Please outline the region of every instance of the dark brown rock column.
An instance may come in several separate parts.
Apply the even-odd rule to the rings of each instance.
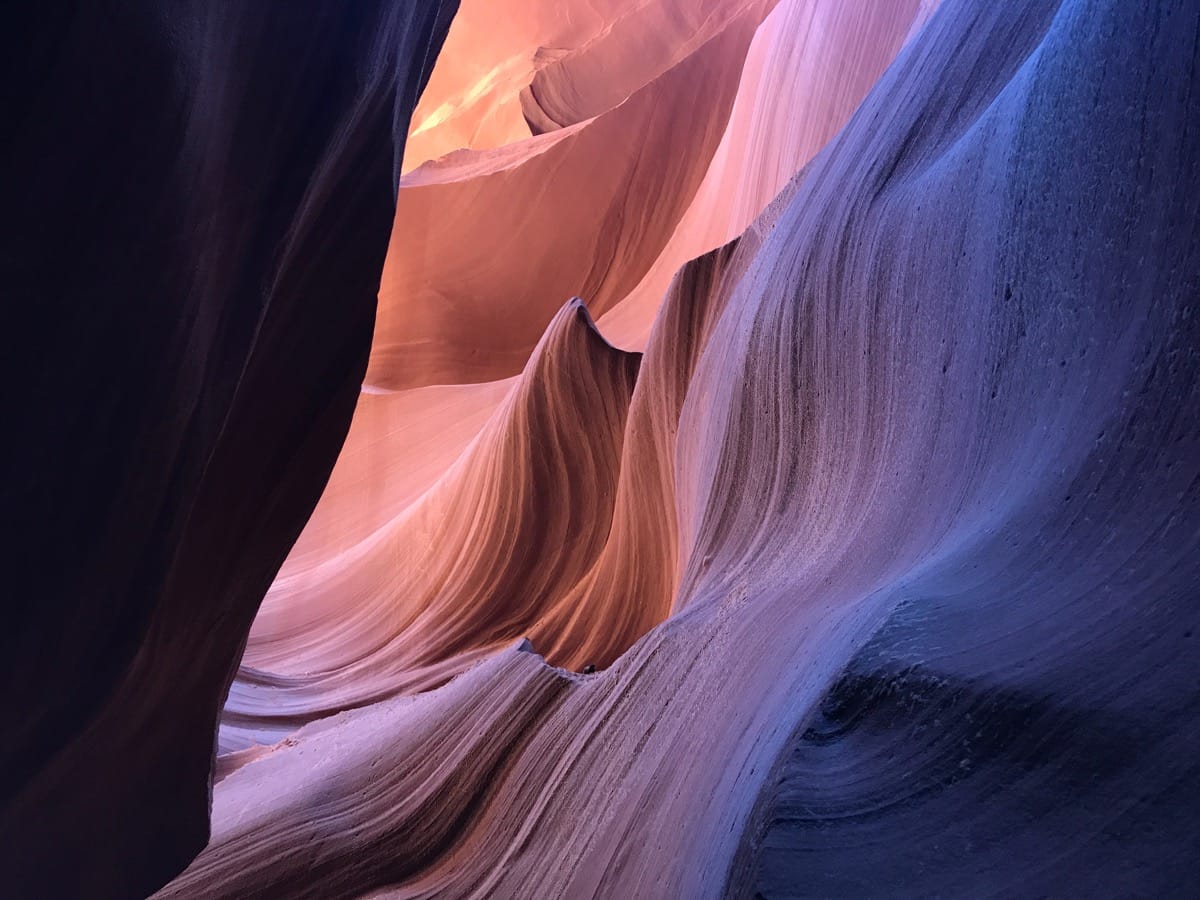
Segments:
[[[408,119],[456,7],[454,0],[215,4],[91,2],[74,11],[29,8],[6,26],[2,70],[6,120],[0,151],[0,278],[6,301],[0,501],[5,517],[5,612],[0,669],[6,724],[0,748],[0,892],[20,896],[138,896],[153,890],[183,868],[207,841],[210,766],[218,713],[257,605],[319,496],[346,432],[369,351],[380,272],[392,225],[398,171]]]

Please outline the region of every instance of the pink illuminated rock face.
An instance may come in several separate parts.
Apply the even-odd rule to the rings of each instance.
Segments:
[[[836,6],[805,1],[777,5],[714,3],[679,8],[649,3],[541,67],[533,87],[560,126],[496,149],[479,133],[474,145],[414,170],[402,181],[392,250],[384,272],[373,357],[356,419],[325,496],[267,598],[249,639],[242,678],[232,689],[221,746],[227,752],[274,739],[298,723],[392,693],[436,686],[500,643],[528,635],[552,663],[573,668],[608,664],[671,611],[682,562],[676,532],[674,449],[678,420],[693,368],[737,275],[725,273],[733,247],[688,265],[668,291],[668,277],[687,262],[737,238],[852,112],[924,14],[917,4]],[[547,419],[515,422],[506,393],[527,391],[534,372],[501,381],[405,388],[405,383],[505,375],[525,361],[565,296],[583,295],[592,311],[610,309],[611,331],[626,346],[658,345],[632,396],[628,420],[598,414],[562,380]],[[416,121],[457,77],[452,46],[469,38],[479,59],[513,51],[506,31],[483,47],[472,7],[460,11]],[[488,105],[513,102],[501,85],[494,85],[439,125],[415,124],[428,139]],[[514,439],[496,437],[506,431],[556,451],[509,467],[488,462]],[[615,478],[581,477],[574,471],[612,431]],[[579,505],[572,525],[557,534],[545,510],[560,497]],[[550,88],[560,80],[592,116],[568,116]],[[534,531],[514,519],[508,492],[524,491]],[[575,378],[591,381],[604,376],[582,359]],[[470,517],[452,534],[428,523],[455,521],[469,509]],[[413,630],[443,632],[457,639],[418,640]],[[596,540],[600,545],[570,564],[558,556],[578,554]],[[479,553],[492,575],[471,574]],[[800,128],[781,112],[789,107],[802,112]],[[661,321],[649,339],[650,320],[661,308]]]
[[[734,99],[745,54],[761,14],[754,6],[727,16],[692,42],[701,42],[668,69],[614,99],[618,105],[553,131],[497,149],[457,152],[409,173],[401,184],[392,251],[385,266],[367,384],[374,388],[395,389],[433,384],[487,381],[518,374],[556,309],[570,296],[586,297],[593,315],[604,313],[635,286],[666,243],[700,183],[721,136]],[[622,48],[607,41],[593,52],[611,57]],[[622,70],[627,64],[619,57],[599,62]],[[463,216],[446,216],[445,209],[471,210]]]
[[[1193,811],[1200,803],[1200,489],[1200,65],[1200,13],[1186,0],[942,0],[464,0],[453,22],[437,3],[305,19],[201,16],[194,45],[167,28],[213,86],[148,133],[197,162],[161,171],[127,206],[136,241],[110,229],[69,286],[106,297],[136,271],[128,322],[179,323],[140,342],[80,313],[63,346],[103,375],[116,365],[86,348],[86,334],[134,348],[117,442],[82,456],[58,502],[88,512],[66,536],[112,533],[45,577],[79,599],[50,609],[67,637],[19,645],[9,686],[19,717],[1,815],[4,872],[21,896],[642,898],[938,896],[1190,896],[1200,892]],[[304,53],[293,86],[269,51],[289,34]],[[114,506],[87,505],[86,478],[113,485]],[[63,396],[79,372],[62,361],[46,382]],[[32,499],[33,538],[59,547]],[[160,272],[152,236],[177,234]],[[271,108],[281,131],[245,132]],[[25,453],[11,471],[55,472]],[[278,81],[267,103],[253,78]],[[210,835],[201,816],[210,773]]]

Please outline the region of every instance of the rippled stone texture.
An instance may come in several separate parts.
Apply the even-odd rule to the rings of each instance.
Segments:
[[[551,663],[602,663],[598,675],[541,665],[525,645],[492,656],[441,690],[312,723],[230,775],[216,790],[213,843],[171,890],[226,884],[231,895],[294,879],[301,863],[278,858],[289,830],[319,828],[330,881],[342,891],[400,896],[666,897],[1180,893],[1196,889],[1190,808],[1200,782],[1194,658],[1200,470],[1196,341],[1197,220],[1196,11],[1188,5],[1032,0],[1009,6],[949,0],[915,33],[848,123],[739,239],[683,266],[660,307],[629,402],[608,542],[583,578],[528,632]],[[467,747],[492,711],[538,696],[550,677],[560,686],[501,762],[424,772],[425,754],[401,742],[419,715],[426,746]],[[324,791],[258,807],[249,799],[286,784],[305,754],[320,758]],[[459,829],[398,874],[378,868],[398,839],[412,853],[423,816],[431,836]],[[352,796],[334,785],[363,769],[357,747],[376,748],[387,779]],[[593,436],[577,405],[561,404],[558,421],[586,444]],[[445,799],[446,815],[409,801],[432,789]],[[544,499],[550,509],[567,502],[583,485]],[[534,543],[548,562],[567,548]],[[483,606],[453,606],[455,620]]]
[[[608,664],[671,611],[681,567],[675,513],[674,441],[695,361],[758,237],[738,237],[845,120],[927,10],[915,3],[842,5],[793,0],[775,6],[724,0],[716,3],[622,7],[627,15],[551,60],[534,54],[543,99],[553,84],[574,97],[607,97],[613,108],[496,150],[489,129],[473,133],[472,144],[403,178],[374,351],[386,387],[370,375],[330,486],[268,595],[250,637],[222,730],[223,771],[303,722],[401,690],[436,687],[503,642],[529,636],[552,664],[575,668]],[[404,388],[405,379],[503,374],[530,354],[515,328],[539,334],[584,271],[588,307],[610,310],[599,326],[626,346],[656,344],[624,418],[617,420],[571,382],[611,381],[587,353],[540,386],[554,411],[520,441],[553,444],[560,463],[610,439],[620,459],[620,480],[568,478],[532,455],[512,468],[482,463],[523,433],[502,398],[528,389],[533,372],[495,382]],[[471,67],[451,54],[468,52],[483,60],[509,53],[516,33],[594,21],[579,0],[563,0],[557,26],[518,17],[495,35],[479,23],[484,8],[469,4],[456,19],[414,127],[427,143],[481,112],[509,108],[519,102],[501,62],[466,102],[446,87]],[[400,348],[389,321],[426,322],[440,337]],[[466,368],[446,357],[450,332],[460,334]],[[564,503],[572,507],[567,532],[555,526]],[[430,630],[459,635],[453,641],[415,637]],[[684,119],[709,131],[701,151],[696,128],[681,130]],[[592,89],[582,79],[603,71],[612,75]],[[699,254],[670,288],[665,278]],[[625,173],[617,190],[600,170]],[[511,514],[513,504],[527,506],[523,527]],[[443,360],[433,368],[420,361],[426,349]],[[469,574],[487,559],[497,575]],[[398,271],[408,271],[406,286],[387,285]],[[405,234],[426,249],[409,254]],[[434,222],[443,241],[417,222]],[[661,224],[676,227],[665,246]],[[474,478],[480,488],[454,488]],[[795,108],[800,126],[783,112]]]
[[[209,844],[160,896],[614,897],[1188,896],[1200,891],[1192,811],[1200,797],[1197,625],[1200,618],[1200,337],[1195,310],[1200,271],[1199,11],[1187,1],[1048,0],[864,3],[520,2],[489,34],[482,4],[467,4],[447,39],[450,67],[433,75],[412,132],[421,149],[399,183],[398,210],[421,208],[425,228],[396,227],[384,271],[380,322],[359,411],[328,489],[247,634],[248,615],[190,635],[229,666],[243,637],[246,651],[222,720]],[[131,764],[178,762],[186,735],[147,720],[151,742]],[[245,533],[211,547],[204,575],[259,551]],[[298,488],[278,466],[255,482],[277,500]],[[151,659],[207,658],[150,634]],[[189,702],[185,676],[158,688]]]

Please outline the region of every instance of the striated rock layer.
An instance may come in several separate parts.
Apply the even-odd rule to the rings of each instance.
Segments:
[[[917,29],[848,122],[737,240],[712,247],[679,270],[659,307],[640,364],[603,343],[576,302],[563,307],[476,437],[449,437],[445,467],[412,502],[398,501],[329,568],[314,538],[286,598],[269,600],[247,653],[275,674],[246,673],[231,697],[225,777],[214,789],[212,842],[163,896],[613,897],[1190,895],[1199,890],[1191,810],[1200,798],[1197,626],[1200,622],[1200,346],[1195,306],[1200,275],[1200,94],[1196,61],[1200,13],[1184,0],[1147,5],[1110,0],[947,0]],[[547,93],[532,145],[501,148],[512,161],[584,133]],[[389,554],[402,579],[378,592],[381,568],[363,555],[404,532]],[[323,599],[300,589],[304,570],[320,585],[347,583]],[[249,745],[336,710],[269,747]],[[911,3],[909,26],[930,12]]]
[[[1190,0],[944,0],[512,0],[467,0],[452,28],[453,3],[172,6],[98,4],[70,12],[16,12],[10,26],[2,270],[16,313],[4,387],[10,430],[3,461],[11,613],[0,654],[9,722],[0,758],[0,894],[24,897],[532,897],[1191,896],[1200,893],[1200,752],[1200,339],[1200,12]]]
[[[369,380],[330,485],[266,600],[247,644],[243,673],[227,709],[221,749],[231,754],[334,710],[399,691],[436,686],[503,640],[528,635],[556,666],[606,665],[670,613],[679,572],[674,503],[674,445],[677,420],[701,345],[737,277],[722,275],[733,247],[688,265],[670,292],[666,278],[694,257],[734,240],[846,119],[928,9],[914,3],[833,5],[805,0],[786,0],[747,36],[769,7],[759,4],[645,4],[551,63],[541,58],[537,88],[544,102],[559,77],[564,95],[617,104],[587,120],[558,111],[560,128],[496,150],[481,131],[470,148],[421,167],[402,180],[396,230],[385,276],[373,358],[389,388]],[[460,528],[430,541],[417,523],[468,509],[496,535],[494,555],[557,552],[508,535],[503,490],[448,500],[430,487],[449,472],[488,416],[521,380],[405,388],[389,358],[405,363],[407,376],[469,378],[505,373],[530,352],[512,329],[524,327],[531,341],[548,323],[554,309],[588,272],[583,293],[592,311],[613,305],[601,329],[628,346],[657,345],[638,384],[624,431],[617,493],[600,483],[547,494],[585,502],[604,551],[584,567],[567,566],[550,591],[537,566],[509,566],[503,598],[488,598],[491,582],[467,576],[459,561],[477,556],[480,531]],[[467,6],[456,19],[422,107],[431,108],[458,66],[453,47],[470,36],[474,56],[511,52],[513,33],[481,34],[478,7]],[[393,640],[413,651],[411,622],[386,611],[430,604],[475,621],[453,641],[421,642],[417,658],[403,664],[381,645]],[[390,661],[369,663],[381,676],[335,702],[314,684],[352,678],[343,665],[378,652]],[[564,456],[592,442],[588,410],[563,394]],[[439,123],[433,114],[417,130],[453,129],[480,104],[512,101],[499,80]],[[400,345],[390,323],[435,321],[438,336]],[[626,171],[629,158],[653,188],[607,185],[599,171]],[[517,595],[530,617],[494,622],[490,616]],[[553,483],[526,463],[508,482]],[[685,121],[713,128],[702,153]],[[447,356],[451,330],[464,353],[458,363]],[[695,279],[723,279],[727,289],[701,288]],[[703,180],[668,177],[683,167]],[[390,274],[406,272],[403,285],[388,286]],[[655,222],[676,228],[660,252],[665,233]],[[652,338],[648,321],[664,309]],[[470,207],[471,217],[446,213]]]
[[[575,299],[555,318],[517,385],[465,453],[417,505],[343,559],[334,559],[337,574],[321,583],[330,596],[306,590],[308,574],[299,576],[301,595],[265,609],[254,626],[257,639],[226,704],[223,747],[234,745],[237,726],[267,725],[287,733],[303,721],[399,693],[432,687],[524,632],[590,567],[606,540],[620,463],[621,438],[640,356],[613,349],[599,336],[582,304]]]
[[[14,9],[5,29],[2,276],[9,314],[3,378],[6,425],[2,454],[6,586],[0,676],[6,719],[0,750],[0,894],[16,897],[145,896],[180,871],[208,839],[211,772],[217,718],[259,603],[318,498],[349,425],[367,359],[380,274],[394,213],[397,175],[408,119],[456,5],[451,0],[397,4],[358,0],[299,4],[99,3]]]

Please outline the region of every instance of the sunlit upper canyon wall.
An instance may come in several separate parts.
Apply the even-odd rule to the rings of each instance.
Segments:
[[[1200,844],[1190,814],[1200,803],[1200,323],[1200,7],[1184,0],[941,0],[465,0],[458,3],[127,6],[21,13],[6,171],[4,264],[16,311],[5,491],[15,616],[2,657],[12,728],[4,748],[0,893],[14,896],[668,898],[1187,896],[1200,893]]]

